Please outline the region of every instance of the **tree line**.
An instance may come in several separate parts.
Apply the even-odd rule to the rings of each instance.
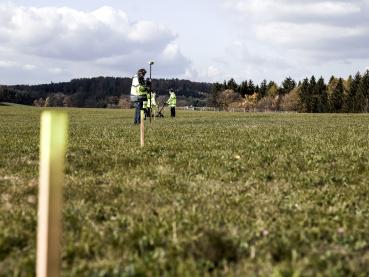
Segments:
[[[0,102],[9,102],[28,105],[48,106],[85,107],[95,107],[100,108],[117,106],[120,103],[130,106],[129,97],[132,79],[128,78],[102,77],[88,78],[74,79],[69,82],[65,82],[35,85],[0,86]],[[160,95],[164,96],[168,95],[168,90],[171,88],[175,89],[180,103],[191,105],[206,105],[206,100],[212,89],[212,84],[199,82],[192,82],[187,80],[173,79],[154,79],[152,83],[153,89]]]
[[[210,104],[222,108],[226,110],[230,108],[241,108],[258,110],[291,111],[314,113],[320,113],[329,112],[334,113],[345,112],[352,113],[369,112],[369,70],[362,75],[359,71],[354,77],[350,76],[347,79],[331,77],[327,84],[323,77],[317,78],[312,76],[301,81],[297,82],[288,76],[279,86],[273,81],[264,80],[259,84],[255,84],[252,80],[244,81],[239,84],[233,79],[219,83],[214,84],[210,100]]]
[[[323,77],[317,78],[313,76],[297,82],[290,77],[285,78],[280,85],[273,81],[263,80],[259,85],[250,79],[238,83],[233,79],[219,83],[192,82],[187,80],[173,79],[153,79],[153,88],[162,99],[167,95],[170,88],[176,89],[178,106],[190,105],[197,106],[213,106],[222,108],[226,110],[230,108],[241,108],[251,110],[291,111],[313,113],[334,112],[349,112],[356,113],[369,111],[369,70],[362,74],[358,72],[354,77],[350,76],[346,79],[331,77],[327,84]],[[54,83],[37,85],[0,86],[0,102],[10,102],[29,105],[44,106],[89,107],[130,107],[129,97],[132,78],[98,77],[92,78],[73,79],[69,82]]]

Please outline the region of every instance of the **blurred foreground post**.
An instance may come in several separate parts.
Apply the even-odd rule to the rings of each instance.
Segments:
[[[144,145],[144,112],[145,111],[141,110],[140,123],[140,137],[141,147],[145,146]]]
[[[60,266],[60,249],[61,227],[62,187],[64,182],[64,158],[66,149],[67,139],[68,118],[66,113],[45,111],[41,116],[40,164],[39,195],[38,202],[38,219],[37,242],[37,264],[36,272],[38,277],[55,276],[59,276]]]

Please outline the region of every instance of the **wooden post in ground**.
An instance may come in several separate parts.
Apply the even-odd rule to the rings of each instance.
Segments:
[[[37,277],[59,276],[60,268],[60,249],[61,227],[62,186],[64,182],[64,159],[67,142],[68,117],[65,113],[45,111],[41,114],[40,151],[40,167],[38,209],[37,249],[37,260],[36,271]]]
[[[145,146],[144,145],[144,112],[145,111],[141,110],[140,121],[140,139],[141,147]]]

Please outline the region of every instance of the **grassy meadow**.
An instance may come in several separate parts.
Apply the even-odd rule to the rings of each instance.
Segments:
[[[62,276],[328,276],[369,276],[369,114],[281,114],[227,113],[178,111],[176,119],[168,118],[169,111],[165,111],[166,118],[146,123],[146,146],[139,148],[139,127],[133,125],[133,111],[99,109],[63,109],[71,116],[64,193],[62,257]],[[0,276],[34,276],[36,235],[40,108],[16,106],[0,106]]]

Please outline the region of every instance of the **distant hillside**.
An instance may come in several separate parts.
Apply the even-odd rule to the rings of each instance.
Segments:
[[[35,85],[0,86],[0,102],[9,102],[29,105],[52,106],[89,107],[111,107],[119,105],[124,99],[127,106],[127,96],[129,96],[131,84],[131,78],[99,77],[94,78],[88,78],[74,79],[69,82],[65,82]],[[176,90],[179,105],[190,105],[201,106],[205,105],[213,85],[209,83],[192,82],[187,80],[171,79],[153,79],[153,89],[160,95],[164,96],[168,95],[169,87]]]

